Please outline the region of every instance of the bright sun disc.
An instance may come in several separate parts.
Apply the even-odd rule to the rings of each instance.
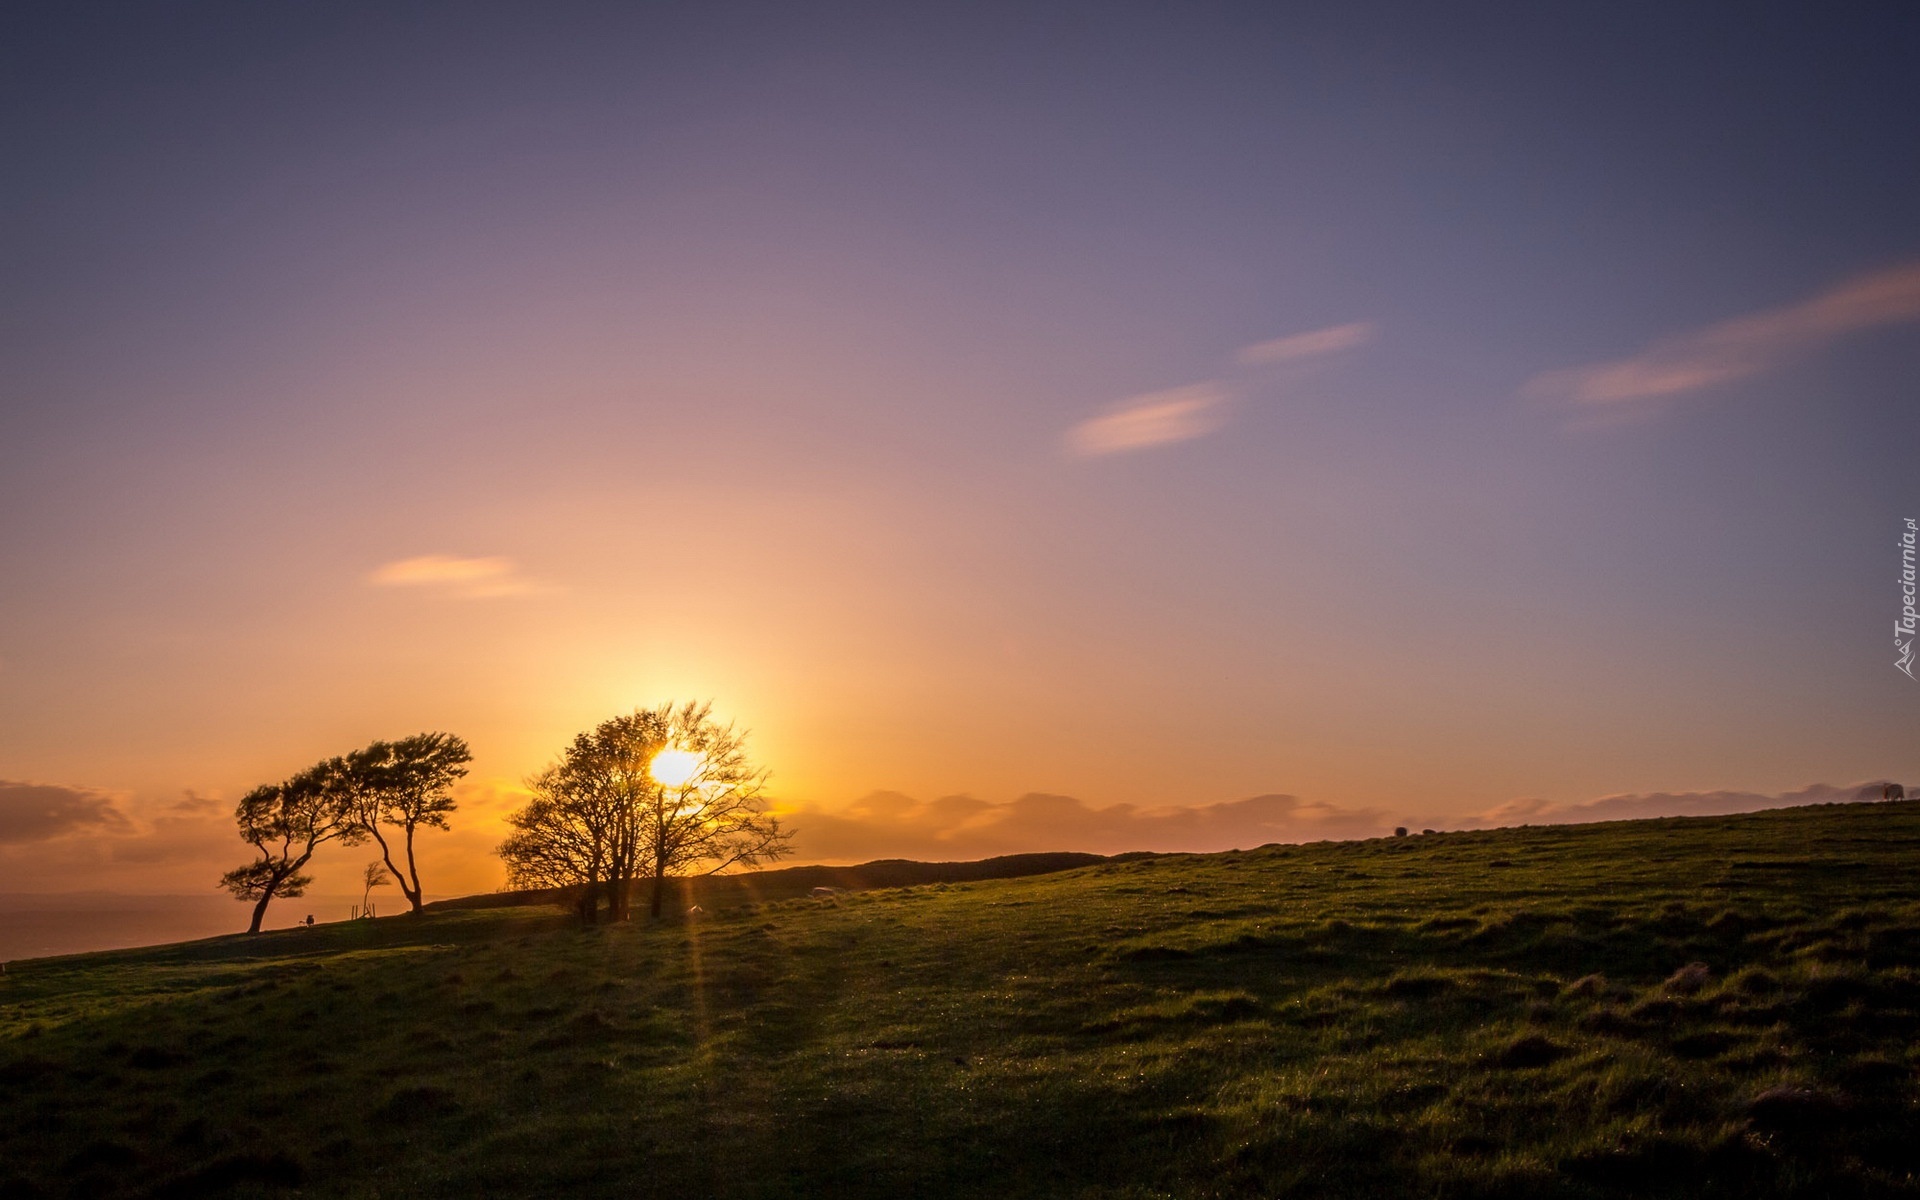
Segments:
[[[667,786],[682,786],[691,780],[698,772],[701,760],[699,756],[689,751],[672,749],[662,751],[653,758],[650,765],[650,773],[655,780]]]

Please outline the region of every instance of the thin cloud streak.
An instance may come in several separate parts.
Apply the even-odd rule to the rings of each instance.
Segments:
[[[1116,404],[1104,413],[1077,424],[1066,436],[1069,453],[1086,458],[1133,451],[1201,437],[1218,429],[1225,419],[1224,409],[1232,393],[1223,383],[1206,382],[1133,397]]]
[[[1358,321],[1269,340],[1244,347],[1236,353],[1236,361],[1245,366],[1268,366],[1326,356],[1354,349],[1372,340],[1378,329],[1372,321]]]
[[[1817,350],[1850,333],[1920,320],[1920,262],[1859,277],[1797,304],[1757,312],[1661,341],[1626,359],[1546,372],[1531,378],[1522,388],[1523,395],[1594,405],[1660,399],[1757,376]]]
[[[368,576],[368,582],[376,586],[414,588],[462,598],[489,598],[529,595],[546,589],[522,576],[513,561],[500,557],[460,557],[441,555],[425,555],[386,563]]]
[[[1222,381],[1208,381],[1131,397],[1074,426],[1066,435],[1066,450],[1071,456],[1094,457],[1135,451],[1200,438],[1223,427],[1235,389]],[[1301,362],[1345,352],[1370,341],[1377,330],[1373,322],[1359,321],[1291,335],[1243,347],[1234,357],[1241,366],[1259,367]]]

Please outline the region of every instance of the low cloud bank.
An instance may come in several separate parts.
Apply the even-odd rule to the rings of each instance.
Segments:
[[[224,871],[247,861],[257,853],[237,836],[231,799],[188,791],[167,795],[139,795],[63,785],[0,781],[0,893],[103,891],[142,894],[204,891],[218,897],[216,882]],[[455,791],[460,804],[451,832],[431,831],[417,845],[430,899],[492,890],[500,886],[505,875],[493,851],[501,836],[503,815],[525,800],[524,788],[500,779],[468,779]],[[366,862],[379,856],[375,846],[346,847],[329,843],[313,863],[317,892],[360,895],[359,875]],[[382,905],[395,899],[389,890]]]
[[[1196,807],[1140,808],[1126,803],[1097,809],[1073,797],[1032,793],[1009,802],[993,803],[961,795],[923,802],[897,793],[880,792],[836,809],[805,807],[786,815],[797,830],[798,857],[810,861],[854,862],[883,857],[960,861],[1009,853],[1048,850],[1118,853],[1132,850],[1205,851],[1273,842],[1374,836],[1385,821],[1383,813],[1307,803],[1288,795],[1269,795]]]
[[[1473,819],[1479,823],[1467,827],[1491,827],[1524,824],[1565,824],[1654,817],[1719,815],[1807,805],[1881,800],[1887,781],[1881,780],[1839,787],[1817,784],[1796,791],[1774,794],[1728,791],[1615,795],[1573,805],[1557,805],[1535,799],[1520,799],[1501,804]]]
[[[87,788],[0,780],[0,845],[40,842],[80,833],[99,834],[123,833],[131,826],[110,794]]]
[[[1010,853],[1065,850],[1111,854],[1137,850],[1208,852],[1268,844],[1363,838],[1390,834],[1394,828],[1476,829],[1525,824],[1564,824],[1665,816],[1716,815],[1804,805],[1881,799],[1885,780],[1844,786],[1818,785],[1778,794],[1726,791],[1614,795],[1572,805],[1520,798],[1480,812],[1451,816],[1402,814],[1374,808],[1350,808],[1275,794],[1207,805],[1145,808],[1127,804],[1097,808],[1073,797],[1032,793],[1001,804],[958,795],[925,802],[899,793],[877,792],[841,807],[793,806],[781,815],[796,831],[796,861],[846,863],[893,857],[927,860],[968,860]]]

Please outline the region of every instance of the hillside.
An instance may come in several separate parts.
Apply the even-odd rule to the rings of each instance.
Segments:
[[[809,896],[815,888],[863,890],[1023,877],[1151,856],[1141,853],[1106,856],[1088,853],[1056,852],[1013,854],[966,862],[928,862],[900,859],[877,860],[850,866],[808,865],[671,879],[671,900],[678,911],[697,904],[705,909]],[[466,909],[571,904],[558,888],[487,893],[429,903],[426,908],[436,911]],[[645,895],[644,885],[635,894]]]
[[[656,925],[581,929],[550,907],[482,908],[20,964],[0,979],[0,1197],[270,1195],[330,1197],[505,1196],[1919,1196],[1915,1066],[1920,1063],[1920,804],[1789,809],[1742,816],[1506,830],[1105,862],[1064,873],[739,903]]]

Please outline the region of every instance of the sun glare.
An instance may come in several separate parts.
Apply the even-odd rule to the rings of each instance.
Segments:
[[[685,785],[698,773],[701,762],[700,756],[692,752],[678,749],[668,749],[660,752],[652,759],[649,770],[653,778],[659,783],[672,787]]]

